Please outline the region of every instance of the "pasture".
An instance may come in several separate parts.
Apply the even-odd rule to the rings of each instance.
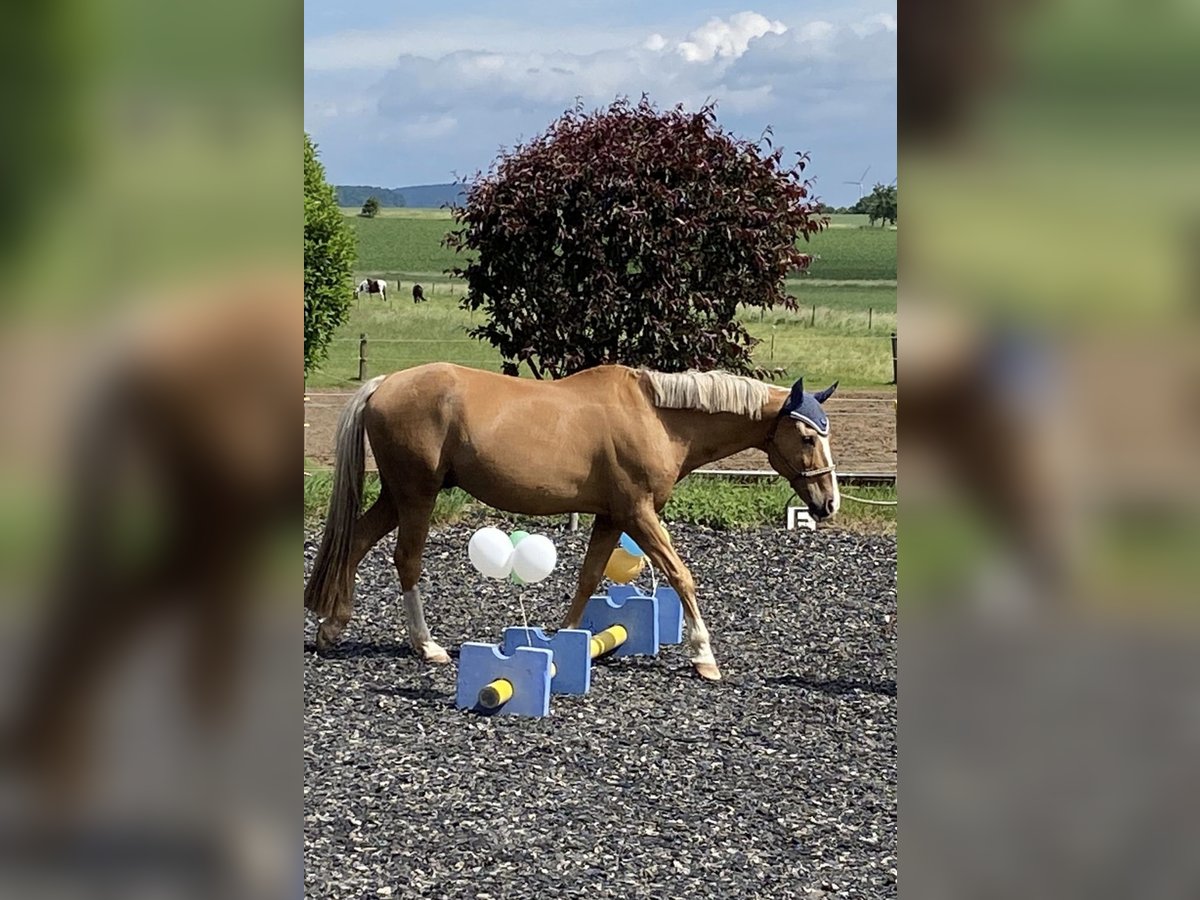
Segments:
[[[831,285],[797,282],[793,289],[802,306],[795,312],[778,308],[765,312],[760,320],[759,309],[744,310],[741,316],[749,332],[761,341],[755,352],[756,361],[769,368],[782,367],[826,383],[839,378],[845,387],[877,387],[886,385],[892,375],[890,335],[896,324],[894,285]],[[449,361],[493,371],[500,370],[501,358],[489,344],[467,337],[467,330],[480,316],[459,309],[462,285],[423,281],[427,303],[414,304],[411,298],[412,280],[403,280],[394,295],[395,275],[389,275],[389,302],[364,296],[353,304],[349,318],[338,331],[325,364],[310,376],[307,386],[314,389],[353,387],[358,371],[359,334],[368,334],[368,375],[372,375],[434,361]],[[775,380],[790,383],[787,375]]]
[[[362,218],[352,212],[346,217],[359,238],[358,268],[364,272],[390,278],[403,274],[428,281],[447,278],[443,271],[462,262],[464,258],[439,244],[452,222],[447,211],[407,209],[383,209],[375,219]],[[867,227],[866,216],[832,216],[830,228],[799,244],[804,251],[822,257],[811,264],[807,277],[823,280],[896,280],[896,262],[897,230],[889,228]]]
[[[782,384],[799,373],[824,383],[840,378],[845,387],[883,387],[892,377],[890,334],[896,327],[896,230],[865,228],[865,216],[835,216],[830,229],[818,235],[806,250],[820,255],[809,274],[787,280],[787,289],[801,304],[796,311],[744,309],[740,315],[751,335],[761,341],[753,354],[756,362],[768,369],[785,368],[775,379]],[[365,219],[344,210],[360,244],[355,280],[372,275],[389,280],[389,303],[366,299],[354,303],[348,321],[339,329],[325,365],[309,378],[310,389],[352,387],[358,374],[359,334],[368,335],[368,374],[374,374],[442,359],[498,372],[501,360],[491,346],[466,336],[475,319],[457,306],[464,287],[443,272],[458,259],[439,243],[451,223],[446,210],[384,209],[376,219]],[[415,306],[411,301],[412,283],[422,283],[429,302]]]

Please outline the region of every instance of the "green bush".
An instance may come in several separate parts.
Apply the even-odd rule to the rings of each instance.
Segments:
[[[741,139],[718,127],[711,104],[692,114],[679,107],[661,112],[645,98],[635,104],[622,99],[595,113],[569,109],[541,135],[501,156],[489,172],[468,184],[464,205],[453,209],[457,229],[447,234],[446,246],[478,255],[453,271],[468,283],[462,307],[485,317],[467,333],[496,347],[506,373],[516,375],[522,363],[536,378],[558,378],[600,364],[649,365],[664,371],[722,369],[745,374],[760,373],[751,352],[756,342],[737,318],[738,306],[796,308],[785,288],[785,278],[810,262],[795,244],[825,227],[802,174],[808,157],[784,163],[782,151]]]
[[[304,362],[305,376],[324,359],[334,332],[347,316],[353,296],[353,271],[356,250],[354,235],[347,226],[337,205],[333,188],[327,183],[324,170],[317,158],[316,148],[306,132],[304,136]]]

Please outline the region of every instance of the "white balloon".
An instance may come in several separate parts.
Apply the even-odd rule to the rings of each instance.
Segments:
[[[543,535],[531,535],[520,542],[515,549],[512,562],[512,571],[525,582],[534,583],[545,579],[554,569],[557,558],[556,548],[550,539]]]
[[[507,578],[512,570],[514,548],[509,537],[500,528],[486,527],[478,530],[469,541],[468,554],[470,561],[479,572],[486,577],[501,579]]]

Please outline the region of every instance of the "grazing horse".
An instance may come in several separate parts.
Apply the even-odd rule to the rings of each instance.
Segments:
[[[720,678],[690,572],[660,528],[658,517],[678,480],[699,466],[749,448],[761,448],[818,520],[834,514],[840,501],[829,441],[829,422],[821,407],[837,385],[815,394],[804,392],[801,379],[790,390],[722,372],[667,374],[618,366],[599,366],[553,382],[532,381],[438,362],[376,377],[362,386],[345,407],[337,427],[334,486],[323,538],[305,592],[305,606],[318,617],[317,650],[330,648],[352,616],[354,571],[372,545],[399,526],[394,558],[400,580],[410,643],[427,661],[446,663],[450,657],[430,636],[417,587],[430,518],[438,491],[455,485],[494,508],[532,516],[590,512],[596,516],[573,600],[562,626],[576,627],[622,531],[629,533],[682,597],[688,629],[688,655],[699,674],[714,681]],[[377,501],[360,517],[366,434],[379,469],[381,488]]]
[[[360,282],[356,290],[356,298],[359,298],[362,293],[375,294],[381,295],[381,299],[387,301],[387,281],[367,278]]]
[[[425,302],[426,298],[424,294],[422,286],[419,284],[414,284],[412,291],[412,295],[414,303]]]

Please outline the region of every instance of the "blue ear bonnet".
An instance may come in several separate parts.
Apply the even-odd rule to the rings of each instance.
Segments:
[[[836,383],[829,388],[816,394],[803,391],[802,379],[797,381],[779,415],[805,422],[812,427],[822,436],[829,435],[829,421],[820,403],[833,393]]]

